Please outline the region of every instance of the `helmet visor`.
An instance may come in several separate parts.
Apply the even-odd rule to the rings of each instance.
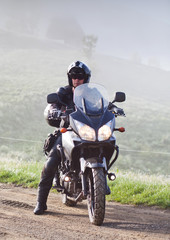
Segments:
[[[69,73],[69,77],[72,79],[79,79],[80,80],[85,79],[85,74],[84,73],[80,73],[72,72],[73,73]]]

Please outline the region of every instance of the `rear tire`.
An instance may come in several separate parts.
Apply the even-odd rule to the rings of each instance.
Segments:
[[[89,217],[91,223],[95,225],[100,225],[103,223],[105,214],[105,186],[106,188],[105,176],[104,172],[102,168],[96,168],[94,169],[89,169],[89,172],[87,176],[87,182],[89,190],[87,197],[87,202]]]

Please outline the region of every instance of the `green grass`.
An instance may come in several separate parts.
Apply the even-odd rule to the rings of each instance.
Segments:
[[[117,179],[113,182],[109,182],[109,184],[111,191],[111,195],[107,196],[107,200],[110,201],[114,201],[119,202],[123,204],[147,205],[150,206],[157,206],[165,208],[170,208],[170,183],[168,179],[161,176],[152,175],[148,175],[140,173],[136,174],[132,172],[128,172],[126,173],[118,173]]]
[[[44,162],[31,162],[12,160],[7,160],[1,159],[0,162],[0,182],[5,183],[12,183],[17,185],[21,185],[24,187],[26,187],[37,188],[40,178],[41,171],[43,166]]]
[[[162,176],[150,175],[143,174],[139,173],[127,172],[123,172],[119,171],[117,174],[117,179],[113,182],[110,181],[109,184],[111,190],[111,194],[107,198],[108,201],[115,201],[124,204],[144,205],[151,206],[158,206],[164,208],[170,208],[170,183],[169,179]],[[7,183],[11,183],[25,187],[37,188],[40,178],[41,171],[45,161],[36,162],[32,161],[30,162],[16,159],[10,160],[1,157],[0,162],[0,182]]]

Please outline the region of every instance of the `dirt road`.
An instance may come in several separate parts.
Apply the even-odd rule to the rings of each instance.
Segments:
[[[0,184],[0,239],[5,240],[14,240],[12,239],[23,240],[33,239],[58,240],[62,239],[66,240],[77,239],[85,240],[83,239],[93,240],[116,239],[118,240],[141,239],[151,240],[170,239],[170,210],[161,210],[153,208],[143,207],[137,207],[125,205],[121,205],[116,203],[107,203],[105,220],[102,226],[95,226],[90,224],[87,211],[86,202],[80,203],[75,207],[67,207],[62,204],[59,194],[50,193],[48,201],[48,211],[43,215],[39,216],[33,214],[33,211],[36,199],[36,189],[28,189],[5,184]]]

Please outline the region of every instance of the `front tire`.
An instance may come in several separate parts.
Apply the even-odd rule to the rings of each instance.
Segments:
[[[88,192],[87,198],[87,202],[89,217],[91,223],[98,226],[102,224],[104,220],[105,212],[105,189],[106,185],[105,180],[105,176],[104,172],[102,168],[96,168],[94,169],[89,169],[89,172],[87,176]]]

